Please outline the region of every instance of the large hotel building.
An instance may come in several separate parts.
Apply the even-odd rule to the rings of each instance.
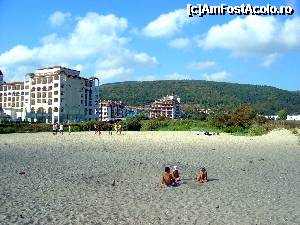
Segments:
[[[52,123],[57,122],[98,120],[98,91],[96,87],[96,77],[87,78],[81,77],[79,71],[59,66],[54,66],[36,70],[36,73],[31,73],[26,75],[23,82],[3,83],[3,75],[0,71],[0,108],[13,119],[22,119],[23,121],[36,122],[43,122]]]
[[[180,103],[180,98],[177,96],[173,94],[172,95],[168,95],[166,96],[161,99],[156,100],[153,102],[148,110],[149,112],[149,118],[167,117],[173,119],[179,118],[181,116]]]

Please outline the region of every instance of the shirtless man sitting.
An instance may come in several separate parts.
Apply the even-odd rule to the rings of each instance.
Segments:
[[[196,182],[203,183],[207,182],[208,180],[207,172],[205,168],[203,167],[202,169],[201,167],[198,177],[195,178]]]
[[[161,185],[171,186],[175,186],[176,184],[175,180],[172,174],[171,175],[171,171],[170,167],[166,166],[168,167],[165,167],[165,171],[162,175],[161,180]]]

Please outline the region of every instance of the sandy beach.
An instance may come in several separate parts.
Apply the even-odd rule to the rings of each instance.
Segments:
[[[126,132],[121,135],[110,136],[105,131],[98,137],[92,132],[74,133],[54,136],[50,133],[20,134],[0,135],[0,224],[122,224],[134,225],[159,224],[244,224],[265,224],[300,224],[300,149],[299,138],[286,130],[277,130],[263,136],[255,137],[245,137],[223,134],[212,136],[197,135],[197,132]],[[159,187],[159,179],[165,165],[178,165],[181,169],[183,184],[177,187]],[[202,165],[208,170],[209,182],[205,184],[196,184],[193,180]],[[22,171],[27,173],[20,175]]]

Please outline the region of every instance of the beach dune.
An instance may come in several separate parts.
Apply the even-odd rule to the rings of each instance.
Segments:
[[[137,224],[263,224],[300,224],[300,147],[299,138],[286,130],[276,130],[266,135],[257,137],[246,137],[223,134],[211,136],[199,135],[195,132],[125,132],[124,134],[111,136],[104,132],[99,136],[89,132],[74,133],[54,136],[50,133],[18,134],[0,135],[0,224]],[[160,187],[159,183],[160,175],[166,165],[179,165],[183,184],[177,187]],[[209,182],[205,184],[196,184],[193,180],[202,166],[207,167]]]

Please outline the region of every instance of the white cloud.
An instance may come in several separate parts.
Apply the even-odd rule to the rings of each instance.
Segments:
[[[100,70],[96,71],[95,76],[97,76],[101,81],[105,81],[110,79],[115,78],[119,76],[123,76],[122,77],[126,76],[132,72],[132,69],[128,68],[121,67],[117,68],[113,68],[104,70]]]
[[[212,61],[201,61],[199,62],[195,62],[187,65],[187,68],[190,69],[199,70],[211,68],[216,66],[217,65],[216,62]]]
[[[204,74],[203,77],[205,80],[212,81],[223,81],[227,79],[230,75],[228,72],[224,71],[223,72],[219,72],[210,74]]]
[[[175,39],[169,42],[169,46],[175,48],[179,49],[183,49],[189,46],[190,44],[190,40],[187,38],[178,38],[176,39]]]
[[[269,67],[279,58],[280,54],[278,53],[271,53],[264,57],[263,62],[261,66],[265,67]]]
[[[177,10],[170,12],[169,13],[160,15],[158,18],[151,22],[144,28],[143,29],[143,34],[147,36],[152,37],[170,36],[180,31],[183,26],[191,21],[191,20],[187,15],[185,9],[177,9]]]
[[[237,56],[246,56],[256,54],[269,54],[275,52],[282,52],[300,50],[300,42],[298,41],[300,38],[300,17],[295,17],[282,21],[277,18],[273,17],[252,16],[248,16],[244,18],[238,17],[223,25],[216,25],[210,28],[204,38],[198,40],[199,47],[206,49],[213,49],[218,48],[227,49]]]
[[[139,67],[154,66],[158,64],[156,58],[148,55],[147,53],[132,50],[127,47],[129,39],[121,35],[128,29],[128,24],[126,19],[112,15],[100,15],[96,13],[87,13],[86,16],[79,19],[73,31],[67,37],[61,37],[56,34],[51,34],[42,38],[42,45],[31,48],[23,45],[18,45],[7,51],[0,54],[0,67],[6,67],[9,71],[13,72],[14,68],[21,66],[29,66],[31,68],[36,68],[41,66],[58,65],[73,65],[84,64],[86,70],[99,71],[108,71],[106,77],[115,76],[119,73],[124,72],[133,71],[132,67],[141,66]],[[20,74],[21,78],[24,74]]]
[[[69,19],[71,17],[71,13],[68,12],[64,13],[60,11],[57,11],[55,12],[48,17],[48,22],[49,20],[50,25],[54,27],[63,25],[67,19]]]

